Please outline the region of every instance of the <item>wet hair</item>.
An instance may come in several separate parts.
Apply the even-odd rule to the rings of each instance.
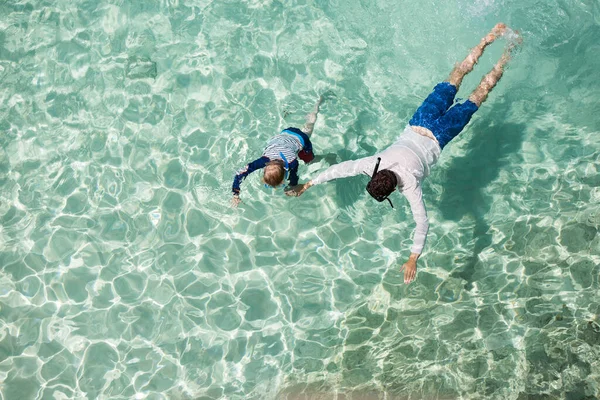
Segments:
[[[374,175],[370,181],[367,186],[367,190],[369,194],[379,201],[382,201],[393,192],[398,184],[399,184],[398,179],[394,173],[389,170],[384,169],[379,171]]]
[[[284,181],[285,173],[284,163],[280,160],[275,160],[270,162],[265,166],[264,173],[263,181],[268,185],[274,187],[278,186]]]

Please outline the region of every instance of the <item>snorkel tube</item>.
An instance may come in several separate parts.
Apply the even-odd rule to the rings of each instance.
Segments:
[[[394,208],[392,203],[390,199],[389,198],[390,193],[386,195],[377,194],[373,193],[372,189],[371,184],[373,180],[377,174],[381,160],[381,157],[377,157],[377,162],[370,180],[366,187],[367,192],[376,200],[380,202],[387,200],[392,208]]]

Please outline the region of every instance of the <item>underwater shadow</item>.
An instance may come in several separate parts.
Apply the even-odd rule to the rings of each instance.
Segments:
[[[370,128],[374,127],[377,121],[377,117],[373,112],[367,111],[360,111],[355,121],[344,133],[344,147],[336,152],[339,162],[354,160],[376,154],[379,150],[367,143],[365,132],[368,132]],[[352,208],[357,201],[366,193],[364,189],[369,179],[366,176],[360,175],[344,179],[335,180],[335,189],[336,191],[335,202],[338,207],[342,209]],[[357,140],[359,148],[364,151],[353,152],[347,149],[354,138],[358,138]]]
[[[490,195],[485,195],[483,191],[488,185],[498,177],[500,171],[510,166],[506,156],[517,153],[522,146],[525,125],[507,122],[510,109],[509,103],[496,104],[484,118],[477,121],[472,125],[470,137],[466,146],[466,155],[453,158],[445,169],[443,175],[443,192],[438,203],[438,207],[444,218],[454,221],[460,221],[465,215],[471,215],[475,221],[475,226],[473,232],[474,246],[471,256],[464,262],[462,266],[455,269],[450,276],[463,279],[468,283],[464,286],[469,291],[472,287],[472,283],[480,253],[492,243],[492,237],[488,232],[490,228],[485,217],[490,210],[493,200]]]

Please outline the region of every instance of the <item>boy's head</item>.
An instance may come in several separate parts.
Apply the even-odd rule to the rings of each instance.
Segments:
[[[263,179],[264,183],[272,187],[276,187],[282,184],[285,178],[285,170],[283,161],[279,160],[275,160],[270,162],[265,166]]]

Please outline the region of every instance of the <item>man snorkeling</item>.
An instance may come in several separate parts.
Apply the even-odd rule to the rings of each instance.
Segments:
[[[393,208],[389,197],[396,188],[408,199],[416,225],[410,257],[403,265],[405,283],[410,283],[415,279],[418,259],[423,249],[429,227],[426,211],[422,197],[422,181],[429,175],[430,169],[437,161],[443,148],[461,132],[501,78],[510,53],[514,45],[509,45],[501,58],[489,73],[485,75],[478,86],[464,103],[453,104],[456,94],[465,75],[471,72],[486,47],[508,31],[505,24],[499,23],[480,42],[461,63],[456,65],[447,80],[436,85],[433,91],[420,106],[397,141],[385,150],[376,155],[352,161],[348,161],[332,166],[305,184],[296,186],[285,193],[291,196],[299,196],[312,186],[336,179],[358,175],[364,173],[371,173],[371,179],[366,188],[367,192],[379,202],[387,200]]]

